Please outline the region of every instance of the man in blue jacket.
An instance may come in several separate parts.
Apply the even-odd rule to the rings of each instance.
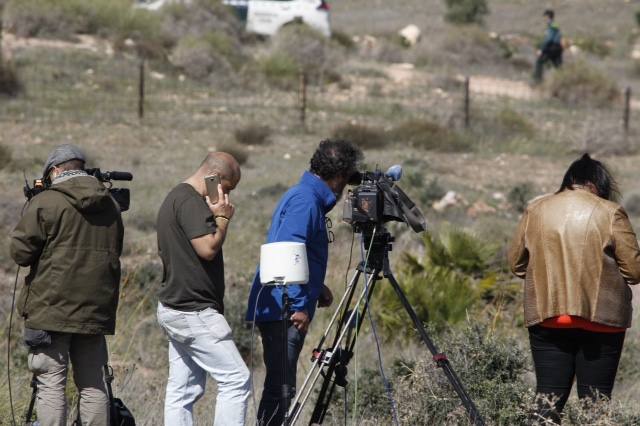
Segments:
[[[535,69],[533,78],[535,83],[540,83],[543,78],[544,67],[549,61],[556,69],[562,65],[563,57],[562,35],[558,26],[555,22],[555,14],[553,10],[547,9],[543,15],[547,22],[547,27],[543,41],[538,52],[538,57],[536,61]]]
[[[325,140],[319,145],[310,162],[310,170],[305,172],[298,183],[284,194],[274,211],[266,243],[284,241],[305,242],[309,267],[309,281],[307,285],[290,285],[287,292],[290,300],[290,310],[287,315],[290,322],[287,334],[288,343],[286,376],[290,401],[295,394],[297,362],[309,324],[313,317],[316,307],[326,307],[332,303],[333,296],[324,283],[328,257],[328,235],[325,215],[333,208],[340,197],[349,179],[356,171],[357,164],[363,154],[349,142],[337,140]],[[258,418],[261,425],[282,425],[287,407],[282,404],[283,390],[283,358],[282,291],[279,287],[270,286],[262,288],[258,269],[251,289],[246,319],[251,322],[255,319],[261,334],[266,375],[263,392],[258,411]]]

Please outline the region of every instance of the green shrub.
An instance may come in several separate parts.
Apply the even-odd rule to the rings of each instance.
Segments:
[[[195,0],[188,2],[178,2],[170,3],[161,10],[162,22],[162,29],[164,34],[172,39],[175,44],[180,39],[186,36],[200,36],[212,33],[223,33],[228,36],[235,39],[239,39],[244,36],[243,25],[236,17],[231,8],[224,5],[218,0]]]
[[[640,424],[640,415],[634,408],[622,403],[619,401],[612,401],[608,398],[602,396],[595,400],[576,401],[570,400],[563,411],[562,420],[562,424],[579,426],[586,425],[604,425],[608,426],[621,425],[636,425]]]
[[[443,329],[448,325],[459,323],[465,319],[469,310],[480,300],[480,287],[476,281],[489,273],[497,248],[464,231],[451,229],[438,238],[428,233],[423,238],[425,252],[423,260],[408,252],[402,253],[402,259],[400,279],[403,288],[421,320],[428,323],[437,330]],[[374,300],[376,306],[375,310],[382,328],[387,331],[389,336],[398,335],[398,329],[410,334],[413,327],[403,315],[402,308],[391,286],[384,286],[377,293]]]
[[[11,148],[5,145],[1,144],[0,145],[0,170],[6,167],[11,163],[12,159],[12,152]]]
[[[268,54],[261,67],[269,82],[275,82],[278,87],[290,88],[295,83],[300,72],[304,72],[307,76],[310,84],[322,82],[327,70],[334,70],[337,60],[332,54],[328,40],[321,34],[304,24],[290,24],[282,28],[272,39]],[[336,80],[334,75],[332,80]]]
[[[351,142],[361,148],[366,149],[376,149],[384,147],[387,143],[384,133],[382,129],[366,126],[368,125],[353,123],[346,123],[335,128],[332,133],[333,137],[337,139],[342,139]]]
[[[499,38],[491,37],[489,32],[477,25],[468,25],[468,26],[448,28],[442,43],[441,51],[436,54],[440,56],[439,60],[444,61],[460,66],[471,64],[492,64],[501,63],[506,66],[509,62],[507,61],[513,54],[513,48],[509,45]]]
[[[428,324],[436,330],[442,330],[449,325],[454,325],[465,320],[468,312],[479,300],[479,295],[475,289],[472,281],[469,277],[447,268],[433,266],[418,273],[402,273],[399,277],[403,290],[414,308],[421,321]],[[375,294],[373,303],[375,314],[382,330],[386,336],[398,336],[415,337],[414,327],[402,306],[395,292],[391,286],[382,284]]]
[[[393,141],[409,145],[418,148],[437,151],[448,152],[458,152],[470,149],[470,145],[468,140],[454,131],[427,120],[413,119],[400,124],[389,132],[389,136]]]
[[[152,289],[158,286],[161,281],[162,281],[163,267],[161,263],[157,261],[147,261],[139,265],[138,265],[130,272],[125,271],[123,275],[125,276],[125,282],[122,286],[134,286],[140,289]]]
[[[23,37],[41,37],[72,38],[76,33],[95,34],[114,37],[152,40],[160,36],[160,21],[156,14],[141,9],[132,9],[130,0],[9,0],[5,7],[5,28],[11,32]]]
[[[529,391],[523,376],[530,370],[529,359],[521,348],[521,342],[513,338],[503,337],[491,331],[486,325],[469,325],[460,331],[452,330],[439,337],[440,348],[444,351],[487,424],[506,425],[527,424],[527,414],[526,405],[533,400],[533,394]],[[417,361],[402,359],[397,362],[406,366],[395,381],[396,398],[399,402],[400,424],[423,425],[447,425],[470,425],[466,412],[462,407],[459,399],[440,369],[428,357],[420,357]]]
[[[492,261],[497,251],[495,245],[485,242],[469,232],[460,229],[450,228],[445,231],[437,238],[427,232],[423,239],[425,247],[425,256],[422,264],[409,253],[404,253],[403,260],[411,273],[420,273],[432,266],[443,267],[474,277],[482,277],[488,273],[492,265]]]
[[[215,72],[216,77],[223,77],[233,75],[233,67],[223,53],[218,52],[215,46],[206,37],[186,36],[180,40],[171,55],[171,62],[176,66],[183,70],[186,75],[192,78],[201,80],[206,78]]]
[[[523,136],[529,138],[535,136],[536,130],[533,124],[524,116],[511,108],[503,108],[497,114],[494,121],[497,126],[498,133],[503,137]]]
[[[523,182],[513,187],[508,194],[507,199],[514,209],[520,213],[524,212],[530,200],[533,199],[536,194],[535,188],[531,182]]]
[[[600,57],[603,58],[611,54],[611,48],[609,45],[597,38],[589,36],[583,36],[577,38],[573,40],[573,44],[582,50]]]
[[[420,195],[420,200],[425,204],[430,204],[443,198],[446,194],[446,190],[439,182],[437,177],[434,177],[426,184],[424,189]]]
[[[626,199],[624,203],[624,207],[628,214],[635,216],[640,216],[640,194],[632,194]]]
[[[259,68],[269,83],[277,87],[284,88],[292,88],[299,76],[300,70],[296,61],[285,53],[275,52],[266,57],[262,58],[259,62]]]
[[[24,90],[22,83],[19,78],[16,70],[13,64],[1,61],[0,57],[0,95],[11,97],[14,97]]]
[[[489,14],[489,9],[486,0],[445,0],[447,10],[445,15],[445,19],[450,22],[455,24],[459,24],[482,23],[485,15]]]
[[[288,190],[287,186],[281,183],[277,183],[260,188],[256,193],[260,199],[267,199],[278,198]]]
[[[552,96],[559,99],[569,105],[584,106],[607,107],[620,98],[620,93],[614,81],[610,80],[606,75],[582,61],[579,61],[566,64],[550,76],[545,83],[547,89]]]
[[[227,144],[223,144],[218,150],[218,151],[227,153],[233,156],[237,160],[240,165],[244,164],[248,161],[249,157],[249,152],[243,147],[237,145]]]
[[[341,46],[348,50],[352,50],[356,47],[355,43],[350,35],[344,32],[337,30],[333,30],[331,35],[331,39]]]
[[[237,142],[243,145],[265,145],[269,144],[272,131],[268,126],[252,123],[244,127],[235,130],[234,135]]]

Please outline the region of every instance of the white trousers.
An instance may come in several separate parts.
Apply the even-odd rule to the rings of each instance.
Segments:
[[[204,394],[207,373],[216,381],[218,386],[214,425],[219,426],[244,426],[250,391],[250,374],[232,339],[231,329],[223,315],[210,308],[196,312],[189,312],[173,310],[159,303],[157,311],[158,321],[167,333],[169,342],[169,376],[166,390],[164,416],[166,426],[190,426],[194,425],[193,414],[193,404]]]

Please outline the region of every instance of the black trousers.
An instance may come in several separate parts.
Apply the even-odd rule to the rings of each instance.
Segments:
[[[263,391],[258,410],[258,418],[260,426],[277,426],[282,425],[287,407],[283,407],[282,403],[283,397],[283,358],[285,357],[283,345],[283,330],[281,321],[257,323],[261,335],[263,350],[263,357],[266,369],[266,373]],[[287,369],[287,378],[289,402],[294,398],[296,390],[296,378],[298,358],[304,343],[305,334],[301,333],[293,324],[289,323],[288,331]]]
[[[534,73],[533,77],[535,82],[541,82],[543,78],[544,68],[547,63],[551,63],[556,69],[562,66],[563,60],[563,48],[559,45],[552,45],[540,54],[537,59],[535,65]]]
[[[626,333],[600,333],[577,329],[553,329],[536,325],[528,328],[536,376],[538,394],[556,397],[554,406],[550,406],[543,401],[538,405],[539,410],[538,414],[557,423],[561,420],[559,415],[567,401],[575,378],[577,383],[578,398],[594,397],[598,393],[610,398],[612,391]]]

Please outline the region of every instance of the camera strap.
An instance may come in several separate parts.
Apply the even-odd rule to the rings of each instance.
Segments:
[[[38,390],[36,374],[34,373],[31,380],[31,384],[32,392],[29,405],[27,411],[25,415],[25,425],[32,425],[31,421],[33,416],[34,409],[37,396],[37,390]]]

